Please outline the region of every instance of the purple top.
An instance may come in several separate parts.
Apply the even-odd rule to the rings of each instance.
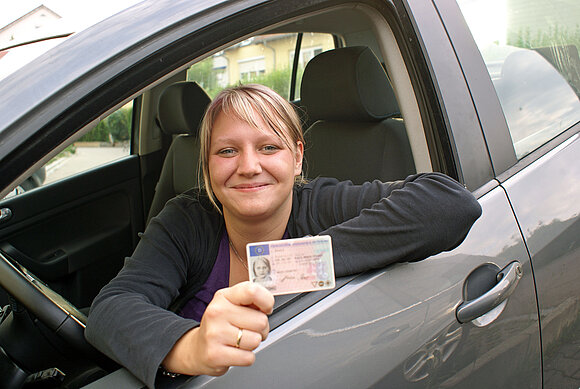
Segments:
[[[229,238],[225,228],[219,245],[217,257],[213,268],[208,278],[201,288],[183,307],[179,313],[180,316],[201,322],[201,319],[208,305],[211,301],[216,291],[229,286],[230,253],[229,246]],[[281,239],[287,239],[290,237],[287,230]]]
[[[227,233],[224,229],[217,256],[214,266],[208,278],[199,291],[183,307],[179,313],[181,317],[192,319],[200,322],[207,306],[211,301],[216,291],[228,287],[229,283],[230,258],[229,251],[229,238]]]

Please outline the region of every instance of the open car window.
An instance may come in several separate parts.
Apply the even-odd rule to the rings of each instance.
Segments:
[[[66,147],[43,166],[35,171],[23,181],[11,192],[5,197],[11,197],[76,175],[119,159],[130,154],[133,123],[133,102],[131,101],[102,120],[93,128],[76,141]]]

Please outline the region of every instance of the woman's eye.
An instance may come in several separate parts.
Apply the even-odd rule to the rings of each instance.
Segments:
[[[223,156],[227,156],[225,157],[232,156],[235,154],[235,150],[231,148],[227,148],[218,151],[218,155]]]
[[[279,147],[274,145],[267,145],[262,147],[262,150],[267,153],[273,153],[278,151],[279,149]]]

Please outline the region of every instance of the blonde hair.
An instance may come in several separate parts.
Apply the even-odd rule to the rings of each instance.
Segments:
[[[300,120],[294,106],[271,89],[265,86],[257,84],[246,84],[224,89],[216,96],[207,109],[200,128],[200,163],[199,167],[203,181],[203,186],[212,204],[219,210],[218,202],[211,186],[209,171],[209,159],[211,136],[212,129],[220,113],[234,117],[261,131],[266,131],[258,123],[263,123],[279,137],[290,150],[295,151],[297,142],[305,144]],[[298,183],[303,182],[302,174],[296,178]]]

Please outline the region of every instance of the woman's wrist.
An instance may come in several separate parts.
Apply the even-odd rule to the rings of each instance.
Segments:
[[[160,367],[164,375],[175,376],[180,374],[195,375],[194,366],[190,366],[192,361],[188,360],[196,354],[193,349],[194,340],[200,327],[195,327],[186,332],[175,344],[163,360]]]

